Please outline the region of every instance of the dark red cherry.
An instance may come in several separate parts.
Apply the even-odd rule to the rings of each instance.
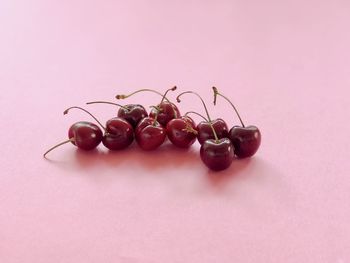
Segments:
[[[206,140],[211,139],[215,139],[210,123],[206,121],[202,121],[197,125],[197,129],[198,133],[197,137],[200,144],[203,144]],[[227,125],[225,121],[221,119],[216,119],[211,122],[211,123],[217,134],[218,139],[225,138],[229,137],[228,136],[228,129]]]
[[[177,106],[172,103],[167,101],[164,101],[157,105],[157,107],[159,110],[158,117],[157,114],[158,109],[152,108],[152,109],[149,115],[149,117],[154,118],[154,119],[157,118],[157,121],[164,127],[166,127],[167,123],[171,120],[180,117],[180,113],[177,107]]]
[[[231,164],[233,160],[234,154],[234,150],[233,146],[231,142],[228,138],[224,138],[217,141],[214,139],[208,139],[201,145],[200,152],[201,159],[208,168],[215,171],[223,170],[228,168]]]
[[[149,117],[146,117],[142,119],[136,127],[135,130],[135,137],[136,139],[136,134],[140,133],[146,126],[151,125],[154,123],[154,119],[153,119]],[[156,121],[155,125],[159,125],[159,126],[161,125],[157,122]]]
[[[140,121],[144,118],[148,116],[146,109],[141,105],[139,104],[128,104],[118,109],[118,117],[123,118],[131,124],[134,129]]]
[[[79,148],[85,150],[91,150],[97,147],[100,143],[102,139],[103,135],[101,129],[96,125],[90,122],[81,121],[74,124],[70,127],[68,132],[68,136],[72,143],[78,147]]]
[[[134,136],[133,129],[130,123],[124,119],[116,117],[111,119],[107,121],[106,126],[105,134],[103,137],[102,141],[105,147],[106,147],[111,150],[119,150],[123,149],[127,147],[133,142]]]
[[[165,128],[152,118],[146,117],[140,121],[135,130],[135,137],[138,144],[143,150],[153,150],[159,147],[165,141],[166,137],[166,132]]]
[[[183,148],[187,148],[191,146],[195,141],[197,136],[197,132],[195,123],[191,118],[187,116],[183,116],[183,117],[170,120],[167,125],[166,128],[167,136],[169,139],[175,146]]]
[[[250,157],[254,155],[257,151],[260,145],[261,141],[261,134],[259,130],[256,126],[247,126],[243,127],[239,126],[233,126],[229,132],[229,137],[234,146],[234,152],[237,157],[242,158]]]

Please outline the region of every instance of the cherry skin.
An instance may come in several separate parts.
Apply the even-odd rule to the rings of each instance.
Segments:
[[[205,121],[200,122],[197,126],[197,129],[198,133],[197,138],[200,144],[203,144],[206,140],[210,139],[214,139],[215,137],[212,130],[211,126],[212,125],[215,130],[217,134],[218,139],[225,138],[229,137],[228,136],[228,127],[225,121],[221,119],[216,119],[211,122],[211,124],[209,122]]]
[[[187,116],[183,116],[183,117],[170,120],[167,125],[166,128],[167,136],[172,143],[176,146],[182,148],[187,148],[191,146],[195,141],[198,133],[196,129],[196,126],[194,122],[191,118]]]
[[[165,129],[160,123],[149,117],[146,117],[140,121],[135,130],[135,137],[137,142],[141,149],[146,150],[153,150],[157,148],[161,145],[162,145],[166,138],[166,131]]]
[[[107,121],[105,130],[105,134],[103,137],[102,142],[104,146],[111,150],[119,150],[123,149],[127,147],[133,142],[134,138],[133,128],[132,127],[130,123],[125,120],[126,119],[116,117],[111,119]]]
[[[234,148],[231,142],[228,138],[224,138],[217,141],[213,139],[208,139],[201,145],[200,152],[201,159],[208,168],[215,171],[223,170],[228,168],[231,164],[233,160],[234,154]]]
[[[131,124],[134,129],[140,121],[144,118],[148,116],[146,109],[141,105],[139,104],[128,104],[124,106],[119,108],[117,116],[121,118],[123,118]]]
[[[157,109],[152,109],[149,115],[149,117],[154,118],[157,116],[157,121],[164,127],[166,127],[167,123],[171,120],[176,118],[180,116],[180,114],[179,110],[176,105],[173,104],[173,103],[166,101],[164,101],[157,105],[158,109],[159,107],[158,117],[157,114]]]
[[[234,146],[235,150],[234,151],[235,155],[239,158],[244,158],[253,156],[257,151],[260,145],[261,141],[261,134],[259,130],[256,126],[250,125],[252,126],[244,126],[246,127],[236,126],[232,127],[230,131],[229,132],[229,138]]]
[[[86,151],[91,150],[95,148],[99,145],[102,140],[103,134],[100,128],[96,125],[90,122],[81,121],[75,123],[70,127],[68,132],[68,136],[72,143],[73,144],[77,146],[79,148]]]
[[[154,119],[149,117],[146,117],[142,119],[136,127],[135,130],[135,138],[136,136],[136,135],[140,133],[146,126],[151,125],[154,123]],[[161,125],[157,122],[156,121],[155,125],[159,125],[159,126]]]

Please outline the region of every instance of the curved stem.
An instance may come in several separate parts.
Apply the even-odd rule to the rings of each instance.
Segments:
[[[185,131],[189,133],[194,133],[192,134],[198,135],[198,131],[194,129],[190,123],[186,120],[185,121],[185,125],[186,125],[184,129],[181,130],[184,131]]]
[[[193,94],[197,96],[201,101],[203,105],[208,119],[208,123],[209,123],[214,135],[216,142],[219,140],[216,132],[212,124],[212,123],[208,110],[204,101],[198,93],[191,91],[187,91],[178,95],[176,99],[178,101],[176,102],[181,102],[180,97],[185,94]]]
[[[104,131],[106,131],[105,127],[104,127],[98,119],[92,114],[88,111],[83,108],[75,106],[73,106],[69,108],[64,111],[63,114],[66,115],[69,111],[70,110],[75,108],[76,109],[82,110],[83,111],[88,114],[101,126]]]
[[[159,107],[155,106],[150,106],[150,108],[153,108],[156,112],[156,117],[155,117],[153,122],[152,123],[152,124],[154,127],[157,121],[158,114],[160,110]]]
[[[60,146],[70,142],[74,141],[74,138],[71,138],[71,139],[64,141],[52,147],[43,154],[43,157],[46,158],[46,155],[53,150],[59,147]]]
[[[154,106],[153,105],[148,107],[151,108],[157,111],[161,110],[158,108],[160,107]]]
[[[130,97],[134,95],[135,94],[142,92],[152,92],[157,94],[163,97],[163,96],[164,95],[159,92],[155,90],[149,89],[142,89],[138,90],[127,95],[123,94],[120,94],[116,95],[116,99],[125,99]],[[165,100],[169,102],[171,102],[166,98],[165,96]]]
[[[128,109],[124,106],[116,103],[105,101],[92,101],[94,102],[89,102],[85,103],[88,105],[93,104],[109,104],[113,105],[118,106],[126,110],[130,110]]]
[[[177,88],[177,86],[175,86],[171,88],[166,90],[166,91],[163,95],[162,99],[160,103],[161,104],[164,100],[165,98],[168,102],[170,101],[166,98],[166,94],[167,95],[169,91],[175,91]]]
[[[238,111],[232,102],[225,96],[220,93],[219,92],[217,88],[215,87],[213,87],[214,97],[214,105],[216,105],[216,103],[217,95],[221,96],[223,98],[230,104],[236,113],[242,125],[242,127],[246,127],[245,126],[241,118],[239,113],[238,112]]]
[[[202,115],[196,112],[192,111],[189,111],[185,113],[184,116],[187,116],[189,114],[194,114],[199,116],[205,120],[207,122],[209,122],[207,118],[206,118]]]

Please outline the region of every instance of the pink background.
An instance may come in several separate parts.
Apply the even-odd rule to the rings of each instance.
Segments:
[[[0,232],[0,263],[31,262],[118,262],[127,263],[202,262],[251,262],[315,262],[343,263],[350,262],[350,164],[349,160],[350,18],[350,2],[346,0],[183,1],[1,0],[0,5],[0,115],[1,119]],[[135,144],[127,151],[108,153],[101,145],[96,152],[84,153],[67,144],[49,155],[51,161],[44,160],[41,155],[49,146],[66,139],[67,128],[77,120],[91,120],[85,113],[73,111],[67,117],[61,114],[66,107],[100,99],[112,100],[117,93],[127,93],[139,88],[152,88],[162,91],[177,84],[180,91],[193,90],[201,93],[208,103],[213,117],[224,117],[230,126],[238,122],[229,105],[222,100],[217,108],[212,106],[211,86],[215,85],[235,102],[246,122],[260,127],[263,137],[261,149],[253,159],[234,161],[230,169],[220,173],[209,172],[199,159],[198,143],[187,152],[165,145],[156,152],[144,153]],[[116,109],[108,105],[86,106],[104,121],[116,115]],[[156,104],[160,98],[152,94],[142,94],[129,99],[128,103],[141,103],[147,106]],[[188,95],[180,106],[182,112],[192,109],[203,112],[200,102]]]

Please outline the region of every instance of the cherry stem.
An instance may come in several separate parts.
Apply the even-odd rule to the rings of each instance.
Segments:
[[[153,106],[148,106],[151,108],[157,111],[161,110],[158,108],[160,107],[155,106],[151,105]]]
[[[188,114],[194,114],[199,116],[205,120],[207,122],[209,122],[207,118],[206,118],[202,115],[196,112],[192,111],[189,111],[185,113],[184,116],[188,116]]]
[[[191,91],[187,91],[178,95],[176,99],[178,101],[176,102],[181,102],[180,97],[185,94],[192,94],[197,96],[201,101],[204,107],[207,117],[208,122],[213,132],[215,139],[216,143],[218,143],[218,139],[219,140],[216,132],[212,124],[212,123],[208,110],[204,101],[198,93]]]
[[[183,129],[181,130],[184,131],[195,134],[196,136],[198,133],[198,131],[194,129],[193,128],[191,124],[186,120],[185,119],[185,124],[187,126]]]
[[[52,147],[43,154],[43,157],[46,158],[46,155],[53,150],[59,147],[60,146],[70,142],[73,142],[74,140],[74,138],[71,138],[71,139],[64,141]]]
[[[155,90],[151,89],[141,89],[139,90],[138,90],[127,95],[121,94],[116,95],[116,99],[125,99],[130,97],[134,95],[135,94],[142,92],[152,92],[157,94],[163,97],[163,96],[164,95],[159,92]],[[165,96],[165,100],[169,102],[171,102],[166,98]]]
[[[83,108],[75,106],[73,106],[69,108],[64,111],[63,114],[66,115],[69,111],[70,110],[74,108],[77,109],[81,110],[88,114],[101,126],[104,131],[106,131],[106,129],[96,117],[88,111]]]
[[[164,100],[165,98],[166,100],[166,96],[169,91],[174,91],[178,88],[175,86],[167,90],[166,91],[163,95],[161,102],[158,104],[161,105],[161,104]],[[157,120],[160,110],[161,109],[157,109],[156,115],[154,119],[153,126],[156,124]],[[173,109],[175,119],[176,118],[177,118],[175,109]],[[167,101],[170,103],[172,102]]]
[[[116,103],[105,101],[92,101],[94,102],[89,102],[85,103],[88,105],[93,104],[108,104],[118,106],[124,109],[129,111],[129,109],[128,109],[124,106]]]
[[[242,120],[238,111],[232,102],[225,96],[220,93],[219,92],[217,88],[215,87],[211,88],[213,89],[214,95],[214,105],[216,105],[216,103],[217,95],[218,95],[225,99],[232,107],[236,113],[242,125],[242,127],[246,127],[245,126]]]

